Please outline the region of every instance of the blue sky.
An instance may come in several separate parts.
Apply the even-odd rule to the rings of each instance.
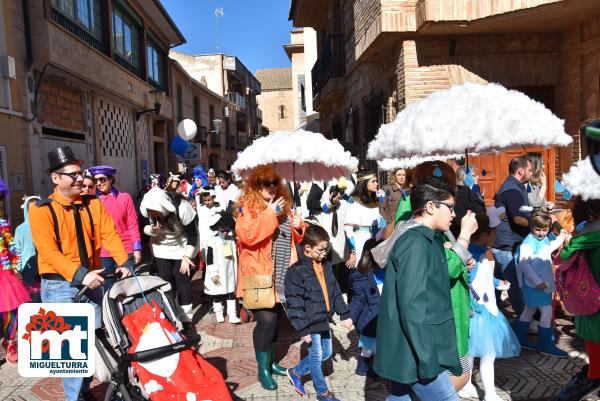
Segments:
[[[254,74],[257,69],[283,67],[292,66],[281,45],[290,43],[290,32],[292,25],[288,18],[290,0],[160,0],[186,39],[187,43],[174,49],[193,54],[216,53],[216,25],[215,8],[223,7],[224,16],[220,18],[220,53],[237,56],[248,69]]]

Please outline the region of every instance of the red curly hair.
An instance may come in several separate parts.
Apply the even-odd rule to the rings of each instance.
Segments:
[[[283,183],[282,179],[274,170],[271,166],[259,166],[252,171],[244,183],[243,190],[237,201],[234,210],[234,216],[237,218],[242,207],[246,207],[253,216],[264,210],[267,206],[261,194],[262,186],[262,182],[267,181],[279,181],[276,191],[275,199],[282,197],[285,202],[282,213],[277,216],[279,221],[285,220],[291,211],[291,206],[292,202],[290,193]]]

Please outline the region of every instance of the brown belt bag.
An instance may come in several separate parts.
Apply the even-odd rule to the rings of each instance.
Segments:
[[[248,309],[254,309],[273,308],[275,305],[275,293],[273,285],[273,277],[270,275],[254,275],[250,276],[243,277],[243,306]]]

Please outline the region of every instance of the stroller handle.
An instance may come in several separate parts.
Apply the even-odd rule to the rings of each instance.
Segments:
[[[90,287],[86,285],[78,292],[74,299],[74,303],[80,303],[82,297],[89,288]],[[108,273],[101,276],[104,277],[102,278],[108,279],[116,277],[120,277],[115,273]]]
[[[160,347],[142,351],[127,354],[123,356],[128,361],[144,363],[157,359],[169,356],[178,353],[183,350],[191,347],[195,344],[199,342],[200,338],[199,334],[192,334],[187,338],[179,342]]]
[[[82,297],[89,288],[89,286],[84,286],[78,293],[74,299],[74,303],[80,303]],[[118,273],[109,273],[105,274],[100,275],[106,279],[115,278],[115,276],[118,280],[120,277]],[[137,269],[151,265],[153,263],[148,261],[134,266],[134,269]],[[127,267],[125,266],[117,266],[117,268],[122,267]]]

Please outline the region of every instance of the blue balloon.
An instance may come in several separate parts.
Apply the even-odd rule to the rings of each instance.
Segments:
[[[433,172],[433,176],[436,177],[442,177],[442,171],[440,167],[439,166],[435,168]]]
[[[564,200],[568,201],[571,200],[572,196],[572,194],[566,189],[565,188],[562,195]]]
[[[484,167],[484,169],[482,169],[481,174],[482,176],[486,176],[487,175],[487,171]]]
[[[477,194],[480,193],[480,186],[478,184],[474,184],[472,188],[471,188],[473,192]]]
[[[190,146],[189,142],[186,141],[178,136],[177,136],[172,140],[170,148],[176,154],[180,156],[184,156]]]

